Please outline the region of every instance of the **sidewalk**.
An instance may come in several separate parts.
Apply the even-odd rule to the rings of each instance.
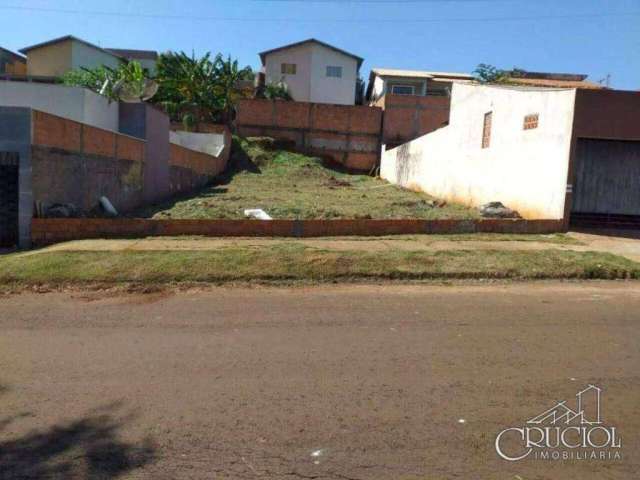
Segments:
[[[640,239],[635,239],[579,233],[572,233],[565,236],[535,235],[523,235],[521,240],[509,240],[518,237],[514,235],[506,236],[495,235],[496,240],[468,240],[472,235],[461,235],[457,241],[456,236],[442,235],[384,237],[342,237],[311,239],[277,238],[169,238],[157,237],[141,239],[103,240],[83,240],[67,242],[23,254],[30,255],[57,251],[207,251],[230,247],[269,247],[285,244],[289,245],[293,243],[315,249],[339,251],[393,251],[436,252],[452,250],[466,250],[531,251],[552,250],[612,253],[640,263]],[[491,238],[487,234],[476,238]]]

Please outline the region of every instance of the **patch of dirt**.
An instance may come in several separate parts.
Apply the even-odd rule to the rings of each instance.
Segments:
[[[336,179],[334,176],[331,176],[325,183],[324,185],[331,189],[347,187],[352,187],[352,184],[350,182],[343,180]]]
[[[106,288],[90,290],[91,291],[77,290],[71,294],[72,298],[88,303],[112,300],[114,296],[121,300],[121,303],[136,305],[143,304],[152,304],[168,298],[175,294],[173,289],[167,286],[159,285],[149,285],[129,284],[118,288]]]

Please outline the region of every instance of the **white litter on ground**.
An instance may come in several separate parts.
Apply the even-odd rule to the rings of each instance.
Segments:
[[[458,423],[462,424],[466,423],[466,420],[462,418],[460,418],[459,420],[458,418]]]
[[[260,209],[245,209],[244,212],[245,217],[254,218],[260,220],[272,220],[272,217],[267,214],[264,210]]]

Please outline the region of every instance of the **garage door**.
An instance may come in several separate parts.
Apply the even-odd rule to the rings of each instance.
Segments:
[[[572,224],[580,226],[591,226],[640,228],[640,141],[619,141],[588,139],[579,139],[576,153],[576,172],[573,190]]]
[[[19,171],[18,164],[19,158],[17,153],[0,152],[0,247],[12,247],[16,246],[18,238],[18,197],[19,199],[18,186]]]

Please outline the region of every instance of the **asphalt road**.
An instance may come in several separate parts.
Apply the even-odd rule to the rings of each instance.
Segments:
[[[299,478],[362,479],[634,479],[640,469],[640,283],[540,283],[485,286],[340,286],[309,288],[227,288],[159,294],[109,296],[102,292],[10,295],[0,300],[0,478],[294,479]],[[525,459],[511,463],[498,457],[493,442],[504,428],[517,427],[564,399],[573,407],[576,393],[591,384],[602,388],[601,407],[603,426],[616,426],[622,447],[606,451],[622,454],[620,459],[564,460]],[[512,438],[505,448],[518,450],[518,442]]]

